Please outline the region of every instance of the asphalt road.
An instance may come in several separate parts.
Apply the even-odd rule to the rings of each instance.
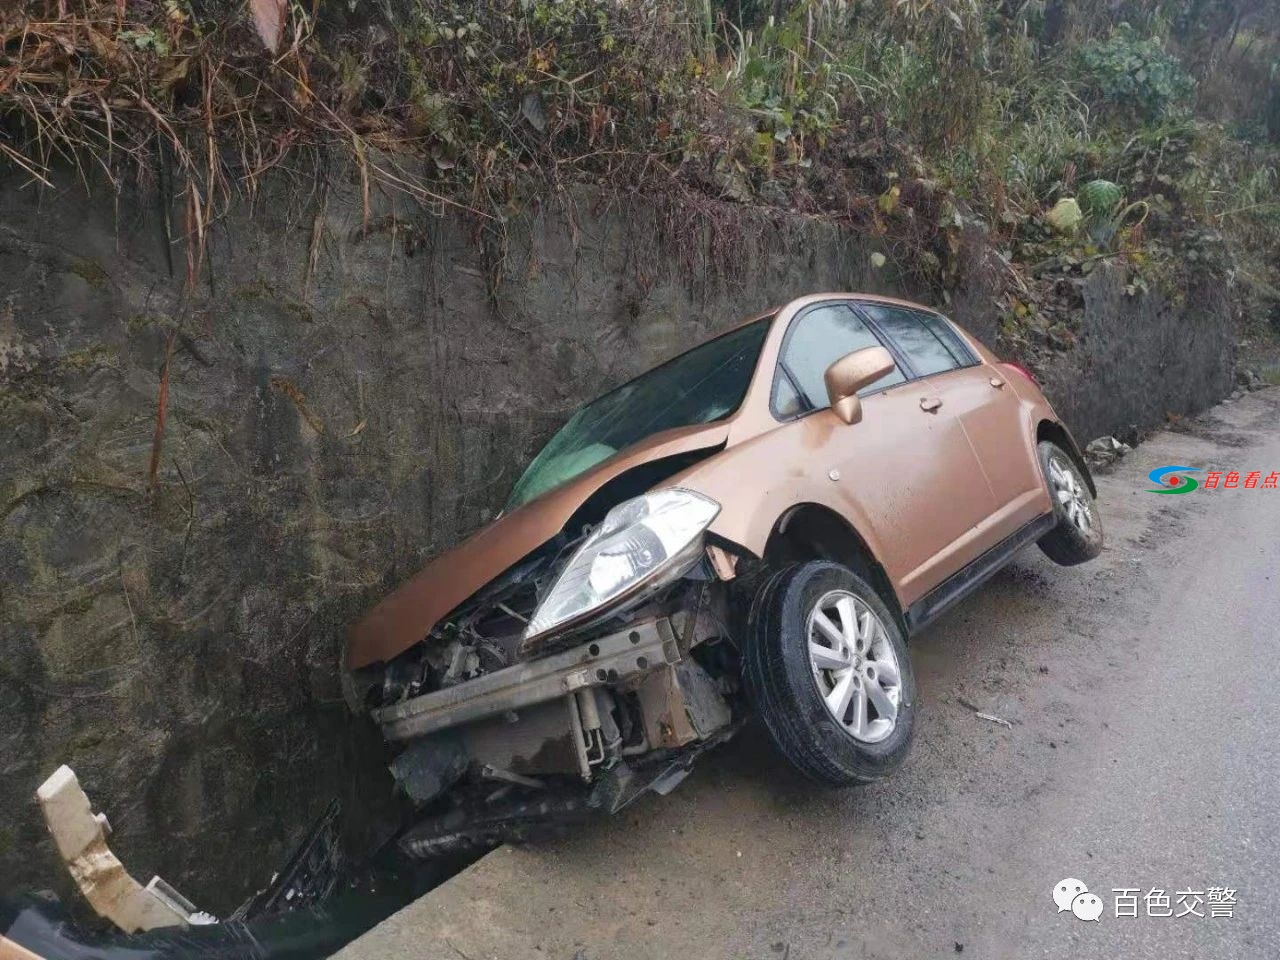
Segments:
[[[768,960],[823,958],[1280,958],[1280,489],[1198,490],[1182,497],[1148,494],[1147,471],[1165,464],[1280,472],[1280,389],[1257,393],[1154,437],[1098,481],[1109,546],[1089,566],[1059,569],[1033,549],[911,645],[921,695],[915,752],[897,776],[865,789],[816,790],[793,775],[754,729],[706,760],[678,790],[554,844],[498,850],[348,947],[343,960],[383,958],[760,958]],[[1052,888],[1070,876],[1100,896],[1105,913],[1094,923],[1056,910]],[[1210,917],[1210,906],[1178,892],[1234,888],[1232,916]],[[1149,916],[1145,894],[1163,889],[1175,915],[1192,906],[1206,916]],[[1137,890],[1137,917],[1116,917],[1117,888]],[[980,711],[1008,720],[1009,726],[976,717]]]

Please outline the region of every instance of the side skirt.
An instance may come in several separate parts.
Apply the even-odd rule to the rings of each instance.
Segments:
[[[908,635],[913,636],[955,604],[969,595],[1003,567],[1021,548],[1037,540],[1055,527],[1057,520],[1053,513],[1049,513],[1036,518],[962,568],[909,607],[905,614]]]

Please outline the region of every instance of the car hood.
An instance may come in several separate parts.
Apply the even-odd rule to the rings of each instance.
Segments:
[[[448,613],[496,577],[559,533],[578,508],[606,483],[636,466],[677,454],[688,453],[725,444],[729,426],[723,421],[660,432],[622,451],[583,474],[489,523],[456,547],[434,558],[426,567],[384,599],[349,632],[345,663],[350,670],[390,660],[423,639]]]

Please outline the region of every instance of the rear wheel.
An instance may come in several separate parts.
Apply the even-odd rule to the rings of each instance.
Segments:
[[[809,562],[786,568],[770,576],[757,594],[751,610],[744,667],[748,693],[779,751],[804,774],[820,782],[841,785],[870,782],[884,777],[902,762],[910,747],[914,725],[914,680],[902,633],[894,617],[872,587],[849,569],[830,562]]]
[[[1085,562],[1099,555],[1103,546],[1103,531],[1099,511],[1081,472],[1070,455],[1049,440],[1038,443],[1038,454],[1052,500],[1057,525],[1037,542],[1043,552],[1058,564],[1068,566]]]

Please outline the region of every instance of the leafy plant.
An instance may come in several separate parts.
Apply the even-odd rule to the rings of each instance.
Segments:
[[[758,133],[750,153],[754,162],[771,168],[776,146],[786,146],[790,159],[801,161],[809,141],[820,145],[833,128],[839,113],[841,91],[852,84],[851,78],[842,74],[813,49],[802,27],[804,21],[794,16],[780,22],[771,19],[757,31],[733,28],[731,35],[733,58],[724,80],[724,93],[756,119]]]
[[[1123,199],[1123,192],[1119,185],[1107,180],[1094,180],[1083,185],[1079,190],[1078,201],[1081,211],[1087,219],[1094,220],[1107,216],[1117,208]]]
[[[1140,36],[1129,24],[1121,24],[1106,39],[1087,44],[1081,48],[1077,56],[1079,77],[1094,104],[1143,121],[1156,121],[1175,113],[1189,111],[1196,88],[1195,82],[1175,57],[1168,53],[1158,38]]]
[[[1084,218],[1078,200],[1074,198],[1061,198],[1045,216],[1045,220],[1058,232],[1068,236],[1075,234]]]
[[[1079,190],[1078,201],[1083,217],[1083,224],[1092,242],[1103,250],[1111,248],[1120,229],[1131,213],[1141,212],[1135,227],[1145,221],[1149,211],[1149,204],[1145,201],[1137,201],[1126,205],[1123,189],[1114,182],[1103,180],[1094,180],[1083,185]]]
[[[131,44],[140,51],[150,50],[161,56],[168,56],[170,52],[170,46],[167,36],[162,32],[154,28],[136,30],[122,30],[118,35],[120,40]]]

